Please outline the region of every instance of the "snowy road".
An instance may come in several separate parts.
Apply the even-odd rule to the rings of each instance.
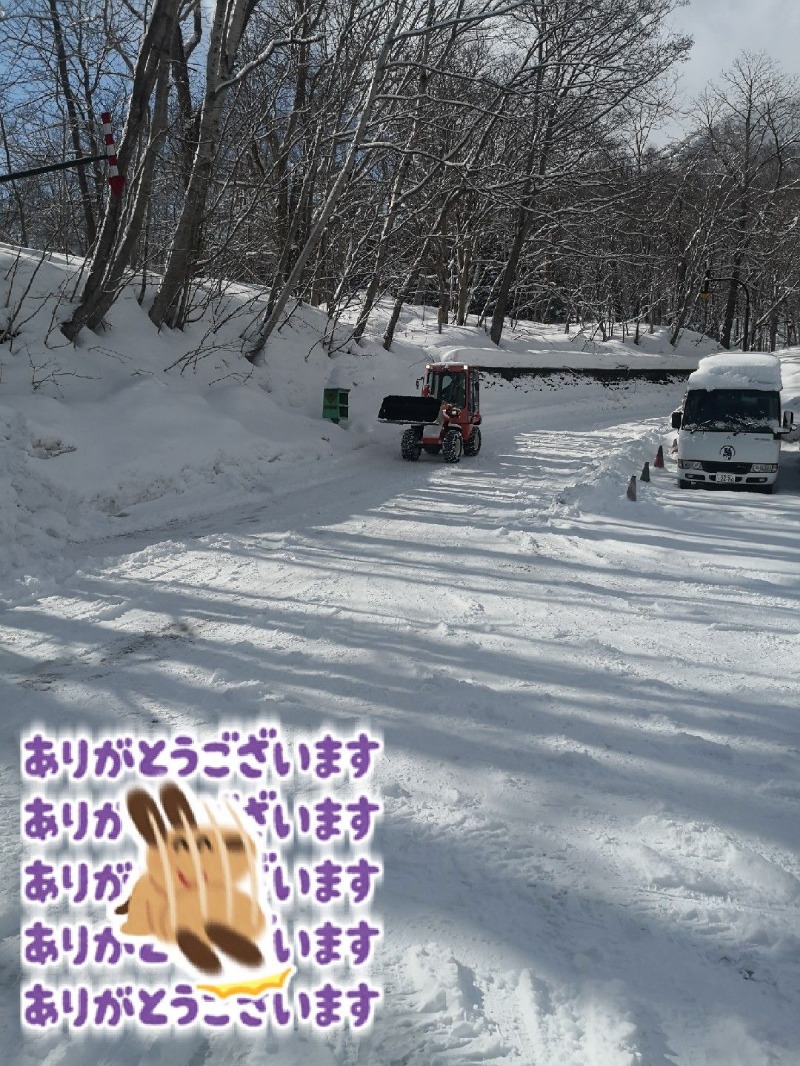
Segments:
[[[48,596],[20,602],[0,615],[6,649],[4,706],[15,737],[24,722],[174,733],[267,715],[299,730],[369,721],[382,730],[387,749],[381,781],[387,813],[379,839],[387,874],[378,902],[387,935],[380,954],[386,1002],[369,1038],[269,1042],[269,1061],[288,1066],[428,1066],[485,1063],[530,1066],[798,1066],[800,1042],[800,455],[789,449],[776,496],[678,492],[672,470],[654,471],[634,504],[625,499],[626,480],[654,455],[681,390],[640,386],[626,394],[580,389],[540,406],[509,388],[487,390],[485,450],[452,468],[426,457],[417,465],[400,463],[395,432],[384,426],[376,447],[326,469],[302,467],[294,487],[245,513],[205,520],[186,534],[149,535],[75,554],[76,571]],[[13,1062],[190,1064],[264,1061],[264,1041],[195,1034],[175,1039],[16,1044]],[[17,1011],[17,853],[6,836],[3,869],[4,1032]],[[15,746],[7,741],[1,786],[8,797],[19,796]]]

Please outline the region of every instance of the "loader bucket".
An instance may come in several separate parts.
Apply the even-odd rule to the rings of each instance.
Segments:
[[[435,397],[427,396],[391,396],[384,397],[378,416],[378,421],[401,424],[432,424],[438,422],[441,408],[441,401]]]

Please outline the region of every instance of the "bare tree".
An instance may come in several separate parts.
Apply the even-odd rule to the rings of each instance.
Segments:
[[[101,228],[80,302],[69,320],[62,325],[62,331],[69,340],[74,340],[84,326],[97,327],[118,295],[120,278],[129,264],[132,250],[144,220],[157,143],[163,130],[166,101],[166,73],[171,54],[172,40],[182,0],[155,0],[153,11],[142,41],[134,72],[130,103],[117,154],[120,170],[123,174],[130,170],[140,146],[141,139],[149,127],[150,137],[144,149],[138,179],[131,183],[140,195],[129,195],[127,201],[121,196],[113,195],[108,198]],[[161,90],[154,123],[149,122],[150,99],[157,82]]]
[[[654,81],[688,48],[689,41],[664,34],[664,21],[675,5],[673,0],[613,0],[597,3],[583,0],[544,0],[530,4],[520,16],[529,34],[527,46],[536,56],[530,74],[533,102],[522,115],[510,115],[522,136],[520,177],[515,198],[513,233],[496,298],[490,334],[494,343],[499,344],[522,251],[529,236],[543,191],[552,181],[552,171],[576,170],[587,151],[585,131],[602,127],[620,106]]]
[[[711,85],[702,96],[704,140],[718,167],[718,181],[728,194],[728,245],[724,269],[727,294],[719,341],[725,349],[731,346],[737,306],[744,295],[746,319],[750,317],[749,271],[756,241],[765,219],[788,186],[798,188],[796,167],[791,167],[800,146],[800,123],[797,110],[799,93],[796,80],[786,78],[766,55],[744,53],[722,77],[720,85]],[[746,349],[750,342],[749,323],[743,323],[742,342]]]

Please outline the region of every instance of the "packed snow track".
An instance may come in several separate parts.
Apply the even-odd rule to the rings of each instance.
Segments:
[[[294,488],[235,514],[72,551],[70,567],[50,588],[9,599],[3,611],[5,763],[0,785],[13,808],[20,793],[16,736],[29,724],[103,731],[191,733],[232,722],[277,718],[288,733],[367,722],[384,736],[386,751],[379,777],[386,815],[375,842],[386,866],[375,909],[386,929],[375,969],[386,995],[369,1034],[149,1033],[24,1037],[18,1032],[20,961],[17,826],[6,827],[3,850],[3,1030],[14,1063],[200,1066],[212,1062],[284,1066],[465,1066],[798,1066],[800,1057],[800,455],[789,446],[774,497],[735,492],[678,492],[673,466],[652,468],[658,444],[670,445],[667,414],[680,400],[680,387],[638,386],[613,392],[587,385],[541,399],[507,386],[485,389],[484,450],[450,468],[433,457],[402,463],[397,429],[380,426],[372,446],[329,465],[300,464]],[[647,460],[652,474],[632,503],[624,490]]]

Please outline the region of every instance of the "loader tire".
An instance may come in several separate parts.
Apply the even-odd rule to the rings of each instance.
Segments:
[[[480,451],[482,442],[481,432],[479,428],[475,427],[471,435],[466,442],[464,442],[463,448],[464,456],[471,457],[477,456]]]
[[[416,430],[412,428],[405,431],[402,436],[401,441],[401,455],[403,460],[408,461],[417,461],[421,453],[421,444],[418,436]]]
[[[456,430],[446,432],[442,446],[442,457],[445,462],[453,464],[459,462],[461,458],[463,449],[463,443],[460,431]]]

